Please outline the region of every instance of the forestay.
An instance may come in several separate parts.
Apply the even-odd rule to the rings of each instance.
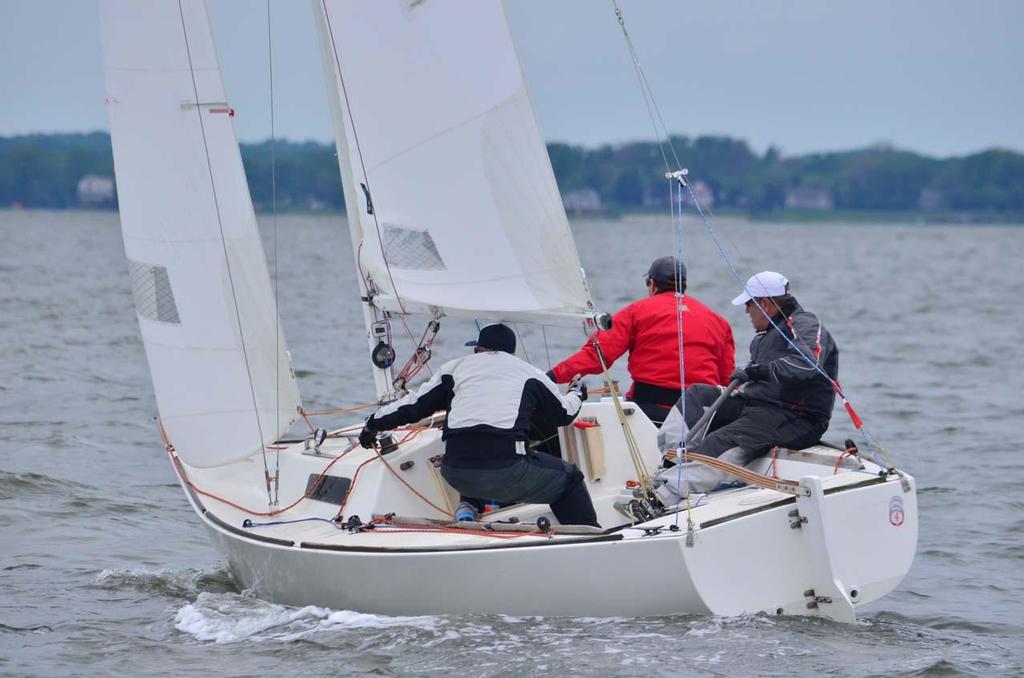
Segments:
[[[188,464],[207,468],[245,457],[286,431],[296,416],[299,395],[277,319],[274,297],[220,74],[204,2],[196,0],[150,2],[103,0],[100,4],[108,103],[122,228],[138,316],[162,422],[178,454]]]
[[[387,308],[433,307],[449,315],[515,318],[582,314],[592,309],[576,250],[500,2],[473,0],[439,2],[400,0],[358,3],[335,0],[313,0],[321,29],[329,95],[333,98],[339,159],[345,179],[350,221],[362,277],[369,277],[378,305]]]

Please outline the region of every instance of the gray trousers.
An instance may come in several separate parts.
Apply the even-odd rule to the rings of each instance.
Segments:
[[[801,416],[774,405],[746,399],[741,393],[737,396],[728,398],[712,417],[707,434],[694,451],[704,455],[718,457],[731,448],[739,447],[743,450],[746,463],[769,452],[776,445],[793,449],[800,449],[815,444],[827,430],[829,420],[819,421]],[[714,386],[698,384],[687,388],[685,396],[685,415],[688,427],[694,426],[706,410],[721,393],[721,388]]]
[[[793,449],[800,449],[817,443],[828,428],[828,420],[818,421],[799,416],[780,407],[747,399],[741,393],[727,399],[714,414],[705,437],[691,451],[721,459],[742,466],[767,453],[776,445]],[[698,384],[688,387],[684,395],[686,428],[693,427],[722,392],[721,387]],[[685,464],[685,477],[689,490],[695,492],[707,492],[729,477],[726,473],[697,463]],[[662,449],[673,449],[684,435],[678,404],[661,430],[665,434]],[[665,430],[670,427],[679,428],[679,432]]]

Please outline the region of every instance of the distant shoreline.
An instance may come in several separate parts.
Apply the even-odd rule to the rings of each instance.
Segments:
[[[959,225],[1024,227],[1024,213],[980,212],[950,212],[932,213],[908,211],[833,210],[825,211],[782,209],[766,212],[751,212],[735,209],[713,210],[709,215],[711,219],[720,218],[741,219],[753,224],[796,223],[817,224],[911,225],[922,226]],[[583,213],[567,215],[571,222],[580,222],[627,219],[638,216],[656,216],[665,214],[665,210],[645,209],[611,210],[601,213]],[[47,212],[92,214],[117,213],[117,208],[98,208],[78,206],[66,207],[32,207],[0,206],[0,213],[43,213]],[[328,216],[346,217],[344,209],[311,210],[307,209],[278,209],[277,214],[281,216]],[[692,208],[684,209],[684,218],[692,219],[700,218]],[[272,216],[273,211],[257,209],[255,213],[260,218]]]
[[[684,198],[725,214],[738,214],[755,221],[935,222],[940,223],[1024,223],[1024,154],[1002,149],[991,149],[962,157],[932,158],[882,144],[854,151],[784,156],[774,147],[758,155],[744,141],[726,137],[672,137],[690,172]],[[0,205],[40,208],[115,207],[117,200],[110,135],[99,132],[90,134],[46,135],[0,138]],[[663,161],[653,141],[587,148],[548,142],[548,156],[566,212],[573,216],[668,212],[670,199]],[[341,211],[345,207],[337,156],[333,144],[279,142],[239,145],[252,202],[257,210],[266,211],[275,203],[280,213]]]

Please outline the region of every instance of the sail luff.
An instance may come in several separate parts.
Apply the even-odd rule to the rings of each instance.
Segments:
[[[372,190],[373,219],[363,211],[364,196],[356,196],[361,227],[360,271],[384,295],[443,314],[501,311],[508,320],[523,314],[585,314],[592,309],[573,240],[500,3],[492,1],[414,3],[388,0],[359,5],[330,0],[321,0],[322,12],[331,26],[335,67],[345,75],[343,122],[350,141],[353,127],[358,131],[359,149],[350,147],[338,157]]]
[[[378,342],[373,336],[372,327],[379,319],[375,311],[360,264],[361,249],[365,238],[360,212],[364,209],[369,210],[370,200],[368,189],[366,195],[359,195],[353,171],[348,162],[351,151],[349,136],[352,132],[350,124],[346,124],[346,116],[344,108],[345,97],[328,15],[324,0],[313,0],[313,10],[319,34],[323,69],[331,110],[331,116],[346,208],[346,213],[360,296],[362,313],[369,351],[372,352]],[[392,371],[390,367],[380,368],[371,363],[376,393],[379,399],[392,390]]]
[[[179,456],[188,464],[201,467],[221,465],[250,455],[292,426],[300,398],[275,310],[273,291],[232,124],[204,1],[190,0],[141,3],[126,0],[104,0],[100,3],[107,96],[124,242],[131,273],[133,294],[162,423]]]

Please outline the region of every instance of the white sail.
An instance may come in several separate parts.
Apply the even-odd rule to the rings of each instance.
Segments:
[[[429,310],[450,315],[564,320],[590,311],[591,307],[578,256],[500,2],[493,0],[386,0],[359,3],[340,0],[314,0],[319,17],[342,171],[347,180],[346,198],[358,204],[348,210],[362,275],[371,279],[379,308]]]
[[[203,0],[140,2],[133,0],[102,0],[100,4],[107,96],[122,228],[136,306],[162,423],[179,456],[188,464],[201,467],[217,466],[246,456],[279,437],[293,422],[300,399],[277,318],[274,296],[249,194]]]

